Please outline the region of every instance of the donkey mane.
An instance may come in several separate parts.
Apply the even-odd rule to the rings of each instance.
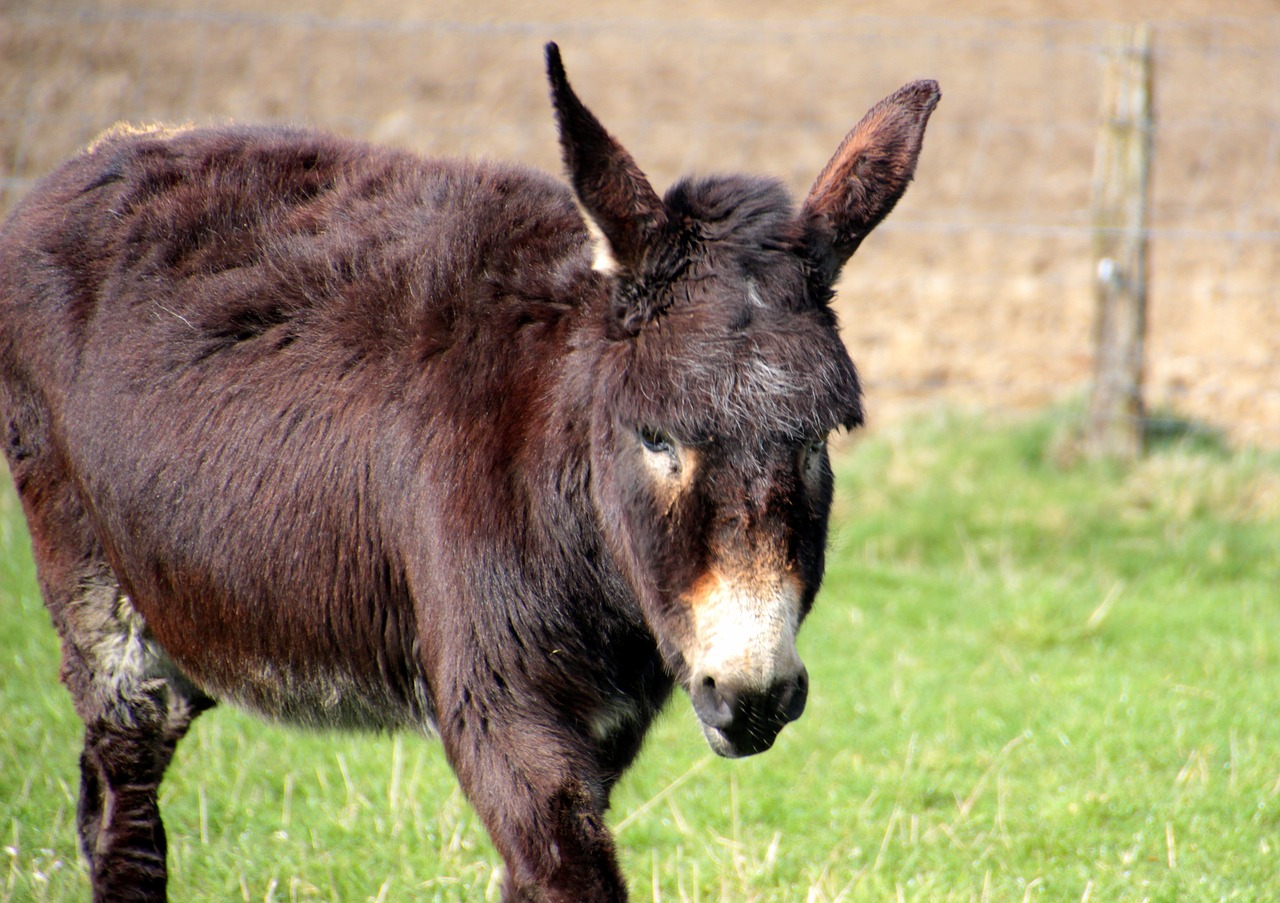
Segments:
[[[763,249],[794,253],[804,237],[798,226],[795,204],[789,191],[781,181],[775,178],[734,174],[718,175],[702,176],[686,176],[670,187],[663,202],[674,215],[697,223],[704,237],[740,247],[753,253]]]

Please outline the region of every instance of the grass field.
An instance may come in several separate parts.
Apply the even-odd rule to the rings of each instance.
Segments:
[[[715,759],[701,740],[686,698],[678,697],[615,796],[612,818],[635,898],[674,901],[992,900],[1262,900],[1280,896],[1280,459],[1220,450],[1210,441],[1164,443],[1133,468],[1081,464],[1052,416],[1010,426],[951,416],[866,438],[844,453],[827,584],[800,643],[814,680],[809,710],[765,756],[735,763]],[[182,747],[163,790],[174,900],[484,900],[498,895],[494,854],[433,744],[412,737],[350,738],[279,731],[225,709],[203,717]],[[18,508],[7,489],[0,505],[0,900],[83,900],[88,892],[73,838],[79,727],[57,678],[56,641],[39,601]]]

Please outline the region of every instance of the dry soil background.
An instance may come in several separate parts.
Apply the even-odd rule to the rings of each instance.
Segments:
[[[306,122],[431,153],[485,154],[558,170],[554,133],[543,89],[540,44],[557,39],[579,92],[661,186],[687,170],[747,169],[777,174],[802,193],[846,131],[870,104],[910,78],[939,78],[945,95],[930,130],[916,183],[898,209],[848,267],[839,302],[846,341],[866,378],[873,424],[939,402],[1002,410],[1033,408],[1084,393],[1091,364],[1092,314],[1089,203],[1105,44],[1114,22],[1155,23],[1157,118],[1147,395],[1153,409],[1226,431],[1234,441],[1280,447],[1280,4],[1277,0],[1100,2],[1096,0],[856,3],[662,0],[613,5],[576,0],[448,2],[188,0],[0,0],[0,213],[8,209],[36,178],[117,119],[139,121],[282,120]]]

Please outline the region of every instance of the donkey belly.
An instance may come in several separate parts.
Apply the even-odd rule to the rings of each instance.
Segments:
[[[250,711],[269,720],[308,728],[383,731],[408,728],[428,732],[435,728],[426,682],[418,682],[411,698],[388,692],[340,668],[299,668],[288,662],[260,660],[245,662],[234,680],[218,674],[201,689],[212,697]]]
[[[69,429],[67,457],[75,463],[85,501],[125,604],[143,626],[135,632],[153,660],[185,677],[212,698],[249,709],[271,719],[305,726],[381,730],[432,727],[434,717],[420,650],[412,598],[370,502],[369,465],[351,450],[341,459],[301,425],[290,432],[264,428],[203,434],[198,425],[170,420],[161,432],[142,423],[146,411],[123,400],[114,410],[116,422],[130,425],[127,443],[104,438],[92,443]],[[236,404],[209,399],[206,409],[234,412]],[[79,423],[93,422],[87,411]]]
[[[220,630],[214,623],[226,610],[214,607],[179,621],[166,602],[133,599],[121,592],[110,627],[116,631],[115,644],[123,652],[119,660],[129,668],[144,667],[148,676],[188,683],[213,699],[245,709],[271,720],[304,727],[364,730],[434,729],[434,716],[427,682],[416,668],[392,668],[390,655],[381,657],[385,665],[370,668],[362,659],[313,650],[307,655],[295,650],[300,637],[277,629],[266,644],[245,642],[234,649],[224,644],[193,651],[185,637],[217,634]],[[276,645],[280,652],[273,655],[268,646]]]

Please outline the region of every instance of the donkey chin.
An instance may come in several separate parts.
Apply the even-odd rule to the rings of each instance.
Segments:
[[[770,748],[784,725],[801,717],[808,696],[808,674],[794,646],[800,615],[800,595],[798,587],[785,580],[764,590],[717,579],[691,605],[697,647],[692,662],[689,695],[710,748],[727,759],[754,755]]]

